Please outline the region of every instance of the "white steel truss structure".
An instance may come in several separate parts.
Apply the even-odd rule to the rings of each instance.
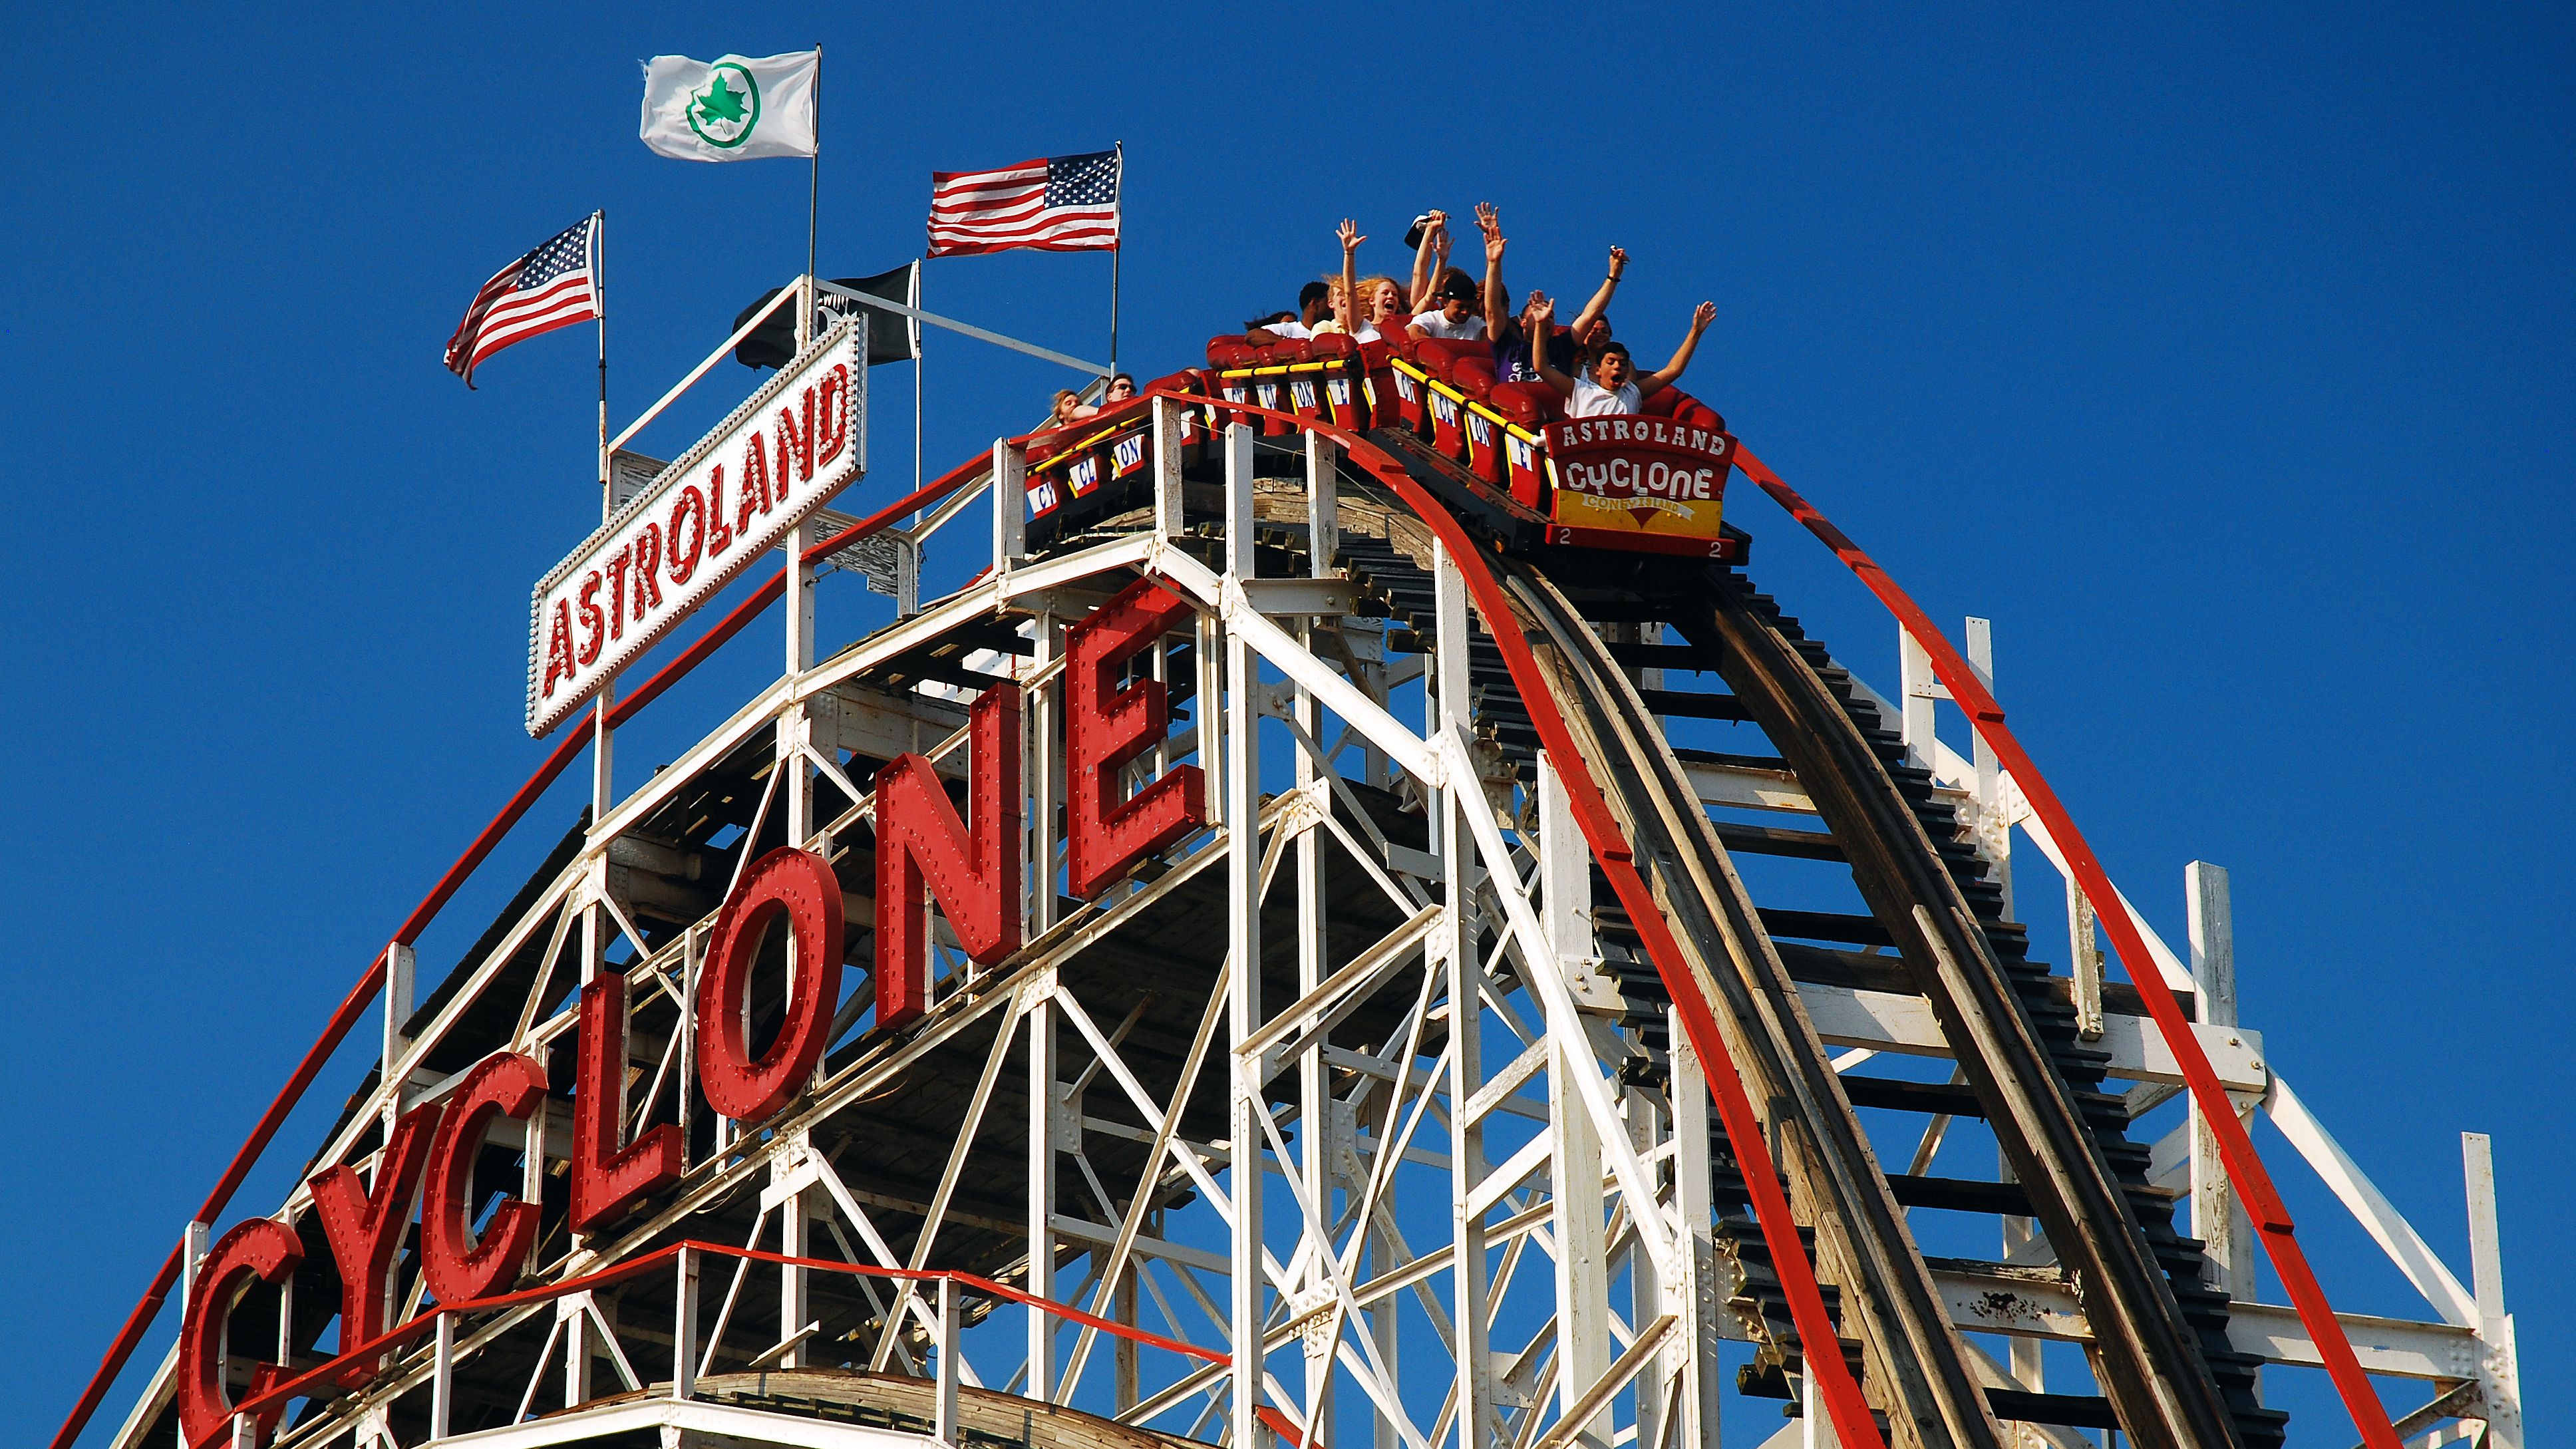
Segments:
[[[680,1182],[601,1234],[572,1233],[559,1209],[573,1136],[565,1100],[492,1129],[480,1185],[545,1206],[547,1226],[509,1302],[442,1308],[408,1254],[395,1267],[386,1322],[424,1327],[341,1384],[315,1383],[273,1435],[278,1447],[555,1444],[651,1431],[663,1443],[842,1445],[1054,1439],[1425,1449],[1667,1449],[1718,1444],[1725,1343],[1756,1346],[1741,1382],[1804,1407],[1773,1442],[1836,1442],[1777,1285],[1785,1272],[1739,1205],[1747,1163],[1714,1120],[1709,1074],[1675,1005],[1640,992],[1633,926],[1595,886],[1596,858],[1557,762],[1498,733],[1478,641],[1528,624],[1475,606],[1450,541],[1350,467],[1327,429],[1256,430],[1184,399],[1155,398],[1150,476],[1136,507],[1031,550],[1023,440],[1000,440],[979,478],[898,538],[906,561],[980,495],[992,501],[991,566],[964,587],[817,659],[811,536],[792,539],[785,672],[651,778],[616,795],[602,757],[596,813],[425,1003],[406,948],[387,961],[380,1069],[313,1160],[373,1173],[398,1115],[444,1099],[489,1051],[571,1059],[578,985],[622,974],[626,1137],[668,1122],[687,1146]],[[927,1015],[881,1030],[866,972],[850,970],[822,1068],[783,1112],[748,1125],[716,1116],[696,1090],[698,986],[717,910],[760,850],[785,845],[837,864],[854,943],[873,924],[874,769],[908,751],[963,780],[975,689],[1007,681],[1025,698],[1022,947],[980,965],[937,923]],[[2466,1135],[2473,1272],[2464,1284],[2307,1110],[2236,1015],[2226,872],[2192,862],[2186,952],[2136,923],[2240,1111],[2271,1120],[2426,1298],[2424,1318],[2342,1318],[2364,1370],[2425,1388],[2397,1430],[2417,1445],[2522,1443],[2485,1138]],[[1928,1171],[1971,1110],[1922,1113],[1871,1133],[1905,1240],[1871,1245],[1835,1215],[1789,1098],[1755,1100],[1860,1381],[1894,1443],[1946,1442],[1894,1403],[1907,1350],[1859,1324],[1859,1260],[1876,1251],[1917,1266],[2010,1442],[2085,1443],[2087,1376],[2049,1382],[2041,1345],[2096,1342],[2086,1303],[2025,1207],[1980,1256],[1925,1256],[1923,1215],[1986,1199]],[[1062,895],[1066,630],[1140,577],[1177,593],[1190,614],[1134,665],[1174,700],[1177,729],[1126,769],[1122,790],[1195,766],[1205,823],[1088,901]],[[2185,1101],[2145,1167],[2146,1187],[2185,1204],[2236,1349],[2270,1366],[2316,1367],[2321,1351],[2292,1309],[2255,1301],[2255,1245],[2196,1104]],[[1956,1032],[1856,951],[1840,978],[1762,942],[1800,981],[1783,1018],[1852,1078],[1864,1063],[1933,1062],[1903,1082],[1937,1104]],[[1907,635],[1895,703],[1868,692],[2010,903],[2016,833],[2065,874],[2057,844],[1985,746],[1964,758],[1933,733],[1942,688]],[[2105,966],[2073,876],[2067,1002],[2134,1120],[2179,1094],[2175,1052]],[[1675,754],[1705,819],[1728,840],[1782,843],[1822,807],[1779,760]],[[234,1397],[249,1397],[254,1359],[314,1368],[328,1290],[255,1288],[228,1315]],[[166,1444],[175,1361],[165,1361],[113,1443]],[[1656,622],[1607,618],[1597,634],[1626,661],[1674,660]],[[1664,662],[1629,671],[1639,701],[1674,707]],[[270,1215],[304,1233],[315,1203],[301,1188]],[[1991,680],[1990,633],[1970,620],[1969,654]],[[754,1025],[786,977],[755,978]],[[1768,936],[1815,935],[1766,910]],[[1824,831],[1783,846],[1825,858]]]

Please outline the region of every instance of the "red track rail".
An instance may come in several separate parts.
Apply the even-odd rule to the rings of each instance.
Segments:
[[[2098,917],[2178,1063],[2203,1119],[2217,1137],[2227,1176],[2259,1232],[2273,1264],[2368,1449],[2400,1449],[2390,1421],[2296,1240],[2294,1224],[2223,1087],[2127,910],[2106,908]],[[1917,603],[1864,551],[1758,459],[1739,446],[1737,462],[1749,477],[1849,566],[1929,656],[1936,675],[2008,772],[2058,845],[2088,899],[2117,906],[2121,898],[2071,817],[2005,723],[2003,710],[1967,663]]]
[[[192,1221],[213,1225],[311,1084],[381,989],[386,956],[381,952],[364,972],[242,1146]],[[590,743],[595,712],[569,733],[443,876],[392,937],[392,945],[413,945],[464,883]],[[51,1443],[51,1449],[70,1449],[177,1283],[185,1243],[173,1247]],[[697,666],[784,595],[784,568],[609,711],[610,727],[622,725]],[[951,493],[989,465],[989,457],[979,457],[805,551],[801,559],[809,565],[892,525],[900,517]]]
[[[1513,617],[1500,583],[1463,527],[1392,456],[1344,430],[1245,405],[1219,402],[1218,408],[1250,416],[1281,417],[1337,439],[1351,456],[1407,502],[1438,537],[1488,621],[1489,629],[1564,786],[1586,843],[1602,866],[1683,1019],[1685,1033],[1701,1059],[1731,1150],[1735,1153],[1800,1336],[1803,1361],[1821,1390],[1839,1442],[1849,1449],[1886,1449],[1884,1439],[1843,1356],[1761,1126],[1707,999],[1702,994],[1595,781],[1521,631],[1508,623]]]

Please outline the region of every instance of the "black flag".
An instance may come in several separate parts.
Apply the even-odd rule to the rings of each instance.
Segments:
[[[865,310],[870,323],[868,364],[908,360],[916,357],[918,328],[912,318],[859,304],[829,292],[821,292],[818,305],[827,317],[844,316],[855,310]],[[795,353],[795,321],[792,307],[781,307],[739,344],[734,354],[739,362],[751,368],[779,368],[792,361]],[[831,279],[831,284],[916,308],[917,262],[872,277]],[[737,315],[734,325],[737,330],[782,290],[771,289]]]

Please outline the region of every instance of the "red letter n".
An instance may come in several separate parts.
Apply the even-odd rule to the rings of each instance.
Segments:
[[[927,921],[924,892],[935,898],[970,959],[988,965],[1016,952],[1021,945],[1022,749],[1020,690],[1015,684],[988,688],[971,710],[970,825],[961,821],[931,763],[917,753],[898,756],[876,774],[876,1007],[880,1026],[897,1026],[921,1016],[927,1007]]]
[[[1126,764],[1164,739],[1170,727],[1167,688],[1161,681],[1144,680],[1119,688],[1112,683],[1128,662],[1192,614],[1192,606],[1150,580],[1138,580],[1068,631],[1065,679],[1068,889],[1076,898],[1091,900],[1145,855],[1163,849],[1205,823],[1201,769],[1180,765],[1123,801],[1119,775]]]

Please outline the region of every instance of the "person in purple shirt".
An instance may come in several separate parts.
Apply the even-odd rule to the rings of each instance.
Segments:
[[[1475,217],[1485,237],[1487,264],[1483,293],[1487,336],[1492,342],[1497,382],[1538,382],[1543,380],[1530,354],[1530,332],[1511,311],[1509,294],[1501,279],[1501,262],[1507,243],[1501,232],[1497,210],[1489,204],[1480,204]],[[1610,329],[1605,314],[1628,262],[1624,249],[1613,246],[1604,279],[1572,325],[1569,336],[1547,335],[1547,360],[1561,372],[1575,373],[1577,357],[1610,341]]]

